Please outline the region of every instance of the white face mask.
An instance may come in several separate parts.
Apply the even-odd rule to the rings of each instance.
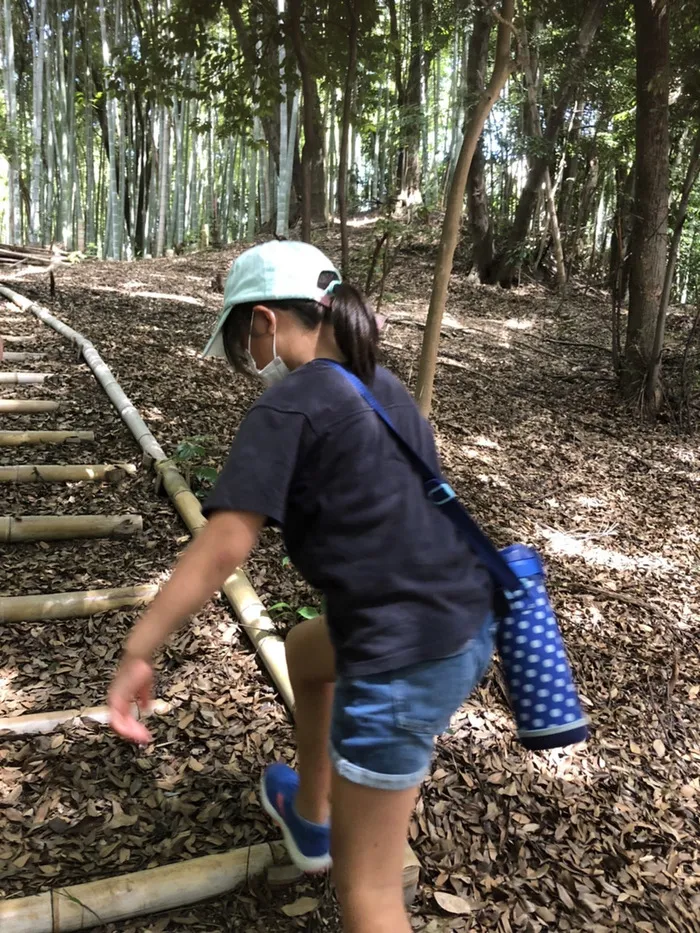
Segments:
[[[258,369],[251,351],[251,343],[254,314],[251,317],[251,322],[247,352],[247,361],[250,368],[253,373],[263,380],[268,387],[276,384],[280,382],[288,375],[290,371],[282,359],[277,355],[276,348],[276,332],[273,336],[273,359],[261,369]]]

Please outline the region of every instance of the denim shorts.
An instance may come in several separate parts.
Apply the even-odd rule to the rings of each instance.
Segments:
[[[354,783],[382,790],[404,790],[419,785],[429,770],[436,737],[447,729],[453,714],[478,685],[488,670],[494,650],[495,623],[490,617],[480,631],[460,652],[450,657],[418,663],[384,673],[352,678],[339,678],[336,683],[330,739],[330,754],[336,773]]]

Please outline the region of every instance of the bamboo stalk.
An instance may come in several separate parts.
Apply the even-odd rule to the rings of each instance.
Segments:
[[[0,341],[1,341],[7,344],[31,344],[36,343],[37,339],[36,335],[29,334],[27,335],[0,335]]]
[[[278,856],[276,847],[265,843],[168,865],[53,890],[33,897],[0,901],[0,929],[5,933],[67,933],[179,907],[222,895],[250,879],[265,872]]]
[[[44,383],[52,374],[48,373],[18,372],[0,372],[0,384],[20,384],[24,385]]]
[[[86,720],[100,724],[107,724],[110,720],[110,708],[106,706],[88,707],[22,715],[11,717],[0,718],[0,736],[4,735],[17,737],[26,735],[45,734],[56,731],[68,724],[73,724],[75,720]],[[140,710],[134,703],[133,710],[134,715],[141,718],[152,715],[165,715],[171,710],[171,704],[161,700],[155,700],[147,710]]]
[[[128,475],[136,474],[136,466],[128,463],[116,463],[114,464],[97,464],[55,465],[43,464],[0,467],[0,483],[49,482],[72,482],[105,480],[111,483],[116,483],[121,481]]]
[[[12,597],[0,597],[0,622],[39,621],[50,621],[89,616],[112,610],[142,606],[152,601],[159,590],[157,585],[147,584],[123,588],[27,595]]]
[[[38,360],[46,358],[47,354],[43,352],[11,351],[3,351],[0,355],[0,362],[22,362]]]
[[[124,537],[142,531],[143,521],[141,515],[117,515],[113,516],[95,515],[80,515],[78,516],[42,516],[0,517],[0,542],[9,543],[24,541],[68,540],[84,538]]]
[[[87,442],[95,441],[94,432],[90,431],[8,431],[0,432],[0,447],[27,445],[49,445],[66,443]]]
[[[60,406],[59,402],[49,400],[31,399],[0,399],[0,413],[44,413],[58,410]]]

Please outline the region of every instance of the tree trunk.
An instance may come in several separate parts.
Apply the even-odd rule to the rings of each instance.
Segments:
[[[19,125],[17,119],[17,107],[15,85],[16,80],[14,54],[14,45],[11,0],[4,0],[3,8],[4,18],[5,66],[4,72],[7,107],[8,151],[8,232],[10,244],[20,243],[20,232],[19,170],[21,161],[19,142]]]
[[[421,186],[421,143],[423,123],[422,108],[422,66],[423,50],[421,14],[421,0],[409,0],[410,36],[410,51],[408,77],[403,104],[399,113],[399,122],[401,137],[402,163],[402,175],[400,181],[399,205],[410,209],[422,203]]]
[[[303,97],[303,114],[304,144],[302,152],[302,239],[307,242],[311,242],[311,226],[312,220],[320,221],[324,220],[325,182],[323,159],[323,129],[317,83],[311,72],[302,26],[302,0],[289,0],[290,31],[301,78]]]
[[[355,5],[356,0],[344,0],[350,23],[348,38],[348,61],[344,89],[342,123],[339,159],[337,199],[340,219],[341,237],[341,268],[343,277],[347,279],[349,275],[349,242],[347,228],[347,193],[348,153],[352,107],[352,101],[356,78],[358,53],[359,25],[358,12]]]
[[[603,16],[606,0],[589,0],[577,38],[577,47],[566,70],[556,98],[556,103],[549,116],[542,138],[545,144],[533,159],[528,174],[527,180],[520,197],[511,233],[505,246],[499,255],[498,278],[502,285],[510,285],[515,267],[512,257],[519,255],[525,242],[539,191],[543,183],[545,170],[549,167],[550,155],[565,119],[566,111],[576,85],[580,79],[583,66]]]
[[[31,177],[30,238],[31,244],[38,244],[42,234],[43,223],[42,212],[42,192],[43,170],[42,162],[43,96],[43,79],[46,6],[46,0],[36,0],[33,4],[32,38],[33,54],[32,84],[33,92],[32,155]]]
[[[112,92],[107,91],[107,116],[109,155],[109,210],[111,218],[111,246],[109,255],[116,260],[121,259],[121,248],[123,221],[119,192],[116,137],[116,101]],[[104,3],[100,3],[100,23],[103,51],[104,68],[109,69],[111,64],[111,55],[108,37]]]
[[[277,194],[276,236],[281,237],[286,237],[288,233],[289,205],[286,195],[288,185],[286,177],[292,173],[292,167],[291,160],[287,158],[289,150],[288,139],[289,126],[288,120],[287,84],[284,76],[285,58],[284,32],[281,37],[278,52],[278,62],[280,82],[279,131],[279,164]],[[285,0],[277,0],[277,7],[280,20],[284,19],[285,7]]]
[[[464,138],[447,200],[445,215],[434,276],[430,303],[422,347],[416,393],[416,397],[422,414],[427,417],[431,406],[442,318],[446,301],[455,248],[458,240],[465,190],[473,154],[487,118],[504,85],[513,65],[510,54],[514,0],[502,0],[496,47],[496,56],[491,78],[472,114],[465,128]]]
[[[686,173],[673,227],[673,234],[665,271],[662,293],[657,317],[652,359],[646,385],[647,401],[652,405],[658,394],[665,329],[665,325],[680,243],[689,203],[691,192],[700,171],[700,130],[698,130]]]
[[[669,173],[669,17],[668,0],[635,0],[637,106],[636,111],[635,216],[631,247],[630,296],[623,379],[625,394],[634,395],[643,386],[653,361],[656,324],[662,297],[666,261]],[[651,411],[657,407],[656,400],[652,398]]]
[[[467,182],[467,195],[473,259],[481,282],[490,282],[493,262],[493,232],[491,223],[485,176],[485,162],[482,133],[477,143]],[[467,70],[467,89],[469,97],[475,102],[469,109],[469,117],[477,104],[478,98],[483,93],[486,81],[486,70],[488,62],[489,39],[494,21],[489,9],[484,7],[477,10],[469,43]]]
[[[536,139],[541,139],[541,132],[537,102],[537,94],[534,62],[530,54],[526,27],[523,25],[520,33],[523,58],[523,68],[525,76],[527,91],[527,103],[528,111],[526,123],[531,136]],[[553,243],[556,266],[556,281],[559,289],[564,290],[566,283],[566,273],[553,191],[549,168],[546,166],[544,173],[544,199]]]
[[[158,218],[155,251],[156,257],[163,256],[166,239],[166,226],[168,213],[169,199],[169,137],[168,114],[166,106],[162,104],[161,109],[160,127],[159,162],[158,207]]]

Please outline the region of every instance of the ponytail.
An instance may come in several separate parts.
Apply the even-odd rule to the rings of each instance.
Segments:
[[[267,307],[293,313],[304,327],[314,331],[320,324],[330,325],[338,348],[353,373],[366,384],[371,383],[375,375],[379,326],[373,310],[367,303],[359,289],[337,280],[337,273],[323,273],[318,282],[318,288],[326,290],[320,300],[291,299],[249,302],[236,305],[232,308],[223,326],[224,349],[229,362],[238,372],[249,373],[249,365],[246,358],[247,340],[254,307],[258,304],[263,304]]]
[[[331,325],[338,348],[345,358],[351,371],[366,384],[372,381],[375,373],[378,337],[378,327],[374,312],[366,302],[361,292],[353,286],[346,283],[335,282],[323,302],[324,308],[324,322]]]

